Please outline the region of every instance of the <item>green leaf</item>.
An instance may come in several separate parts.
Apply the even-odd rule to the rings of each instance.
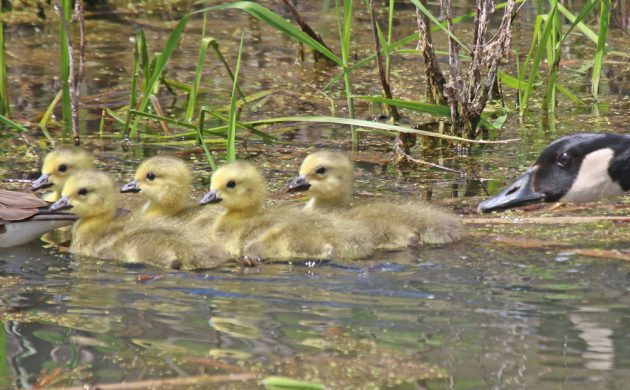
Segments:
[[[234,76],[232,92],[230,103],[230,109],[228,119],[227,158],[227,162],[232,162],[236,160],[235,142],[236,138],[236,119],[237,109],[236,105],[238,86],[238,78],[240,70],[242,49],[245,35],[243,31],[239,48]]]
[[[378,96],[355,96],[355,98],[372,102],[385,104],[394,106],[398,108],[406,108],[415,111],[427,113],[439,117],[445,117],[450,118],[450,108],[446,106],[426,103],[422,102],[394,99],[389,99]]]
[[[189,19],[188,15],[182,18],[169,36],[160,55],[156,59],[155,64],[148,82],[143,92],[143,97],[137,111],[146,112],[147,107],[150,100],[150,96],[157,84],[164,69],[178,44],[184,29]],[[127,136],[131,136],[135,135],[138,123],[138,120],[136,119],[131,129],[132,130],[126,129]]]
[[[207,17],[207,13],[203,12],[203,18],[201,38],[194,78],[188,98],[188,102],[185,115],[185,121],[190,122],[193,116],[202,74],[205,62],[206,54],[213,38],[205,37]]]
[[[456,42],[465,50],[470,53],[470,49],[462,42],[450,31],[448,29],[444,24],[440,23],[436,17],[418,0],[409,0],[437,26]]]
[[[603,61],[605,53],[606,43],[611,11],[611,0],[601,0],[600,4],[600,24],[597,45],[592,74],[592,80],[591,87],[592,95],[597,99]]]
[[[193,13],[211,11],[215,11],[227,9],[238,9],[242,10],[295,40],[303,43],[318,51],[331,60],[340,66],[343,64],[341,60],[327,48],[317,41],[303,32],[297,27],[274,12],[258,4],[248,1],[241,1],[239,2],[224,4],[204,8]]]
[[[290,117],[282,117],[259,120],[243,123],[254,125],[278,123],[291,122],[302,122],[329,123],[340,124],[382,130],[405,133],[410,133],[430,137],[443,139],[460,142],[479,144],[503,144],[518,141],[518,139],[511,139],[499,141],[471,140],[459,137],[415,129],[408,127],[383,123],[364,120],[325,116],[292,116]]]
[[[553,25],[552,20],[557,10],[558,3],[556,1],[547,18],[547,22],[544,27],[540,42],[537,47],[532,65],[530,71],[529,76],[523,98],[521,102],[521,112],[524,112],[527,106],[528,101],[536,75],[538,69],[544,55],[545,54],[546,44],[549,40],[551,31]]]
[[[20,132],[28,132],[28,129],[6,117],[5,116],[0,114],[0,122]]]
[[[315,383],[300,381],[284,377],[275,376],[271,376],[264,379],[262,383],[266,388],[271,389],[277,390],[281,389],[302,390],[325,390],[326,388],[324,385]]]

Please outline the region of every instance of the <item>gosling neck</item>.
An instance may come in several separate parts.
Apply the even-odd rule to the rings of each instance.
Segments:
[[[347,207],[351,205],[352,197],[350,192],[339,197],[322,199],[323,198],[314,197],[310,198],[310,199],[305,206],[305,209],[310,210],[330,210],[342,208]]]
[[[141,213],[144,216],[150,217],[163,216],[167,216],[172,217],[187,209],[191,208],[194,204],[192,200],[188,199],[184,201],[177,199],[177,200],[157,202],[152,200],[147,201],[142,208]]]
[[[215,233],[227,233],[240,228],[245,224],[247,224],[249,220],[258,214],[263,211],[263,203],[258,203],[249,207],[238,209],[226,209],[223,214],[219,215],[214,224],[214,229]]]
[[[109,208],[100,213],[92,215],[88,217],[80,218],[75,224],[73,228],[73,241],[81,241],[90,238],[97,238],[104,232],[109,229],[109,228],[116,218],[116,209],[115,208]]]

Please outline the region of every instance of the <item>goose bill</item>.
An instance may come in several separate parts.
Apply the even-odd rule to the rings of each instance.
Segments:
[[[39,178],[32,182],[32,190],[36,190],[49,187],[53,185],[53,183],[49,181],[49,175],[45,174],[42,174]]]
[[[524,174],[517,179],[510,185],[498,194],[491,198],[480,203],[477,210],[482,213],[506,209],[514,207],[543,202],[545,197],[544,194],[536,192],[533,187],[534,183],[534,177],[537,167],[532,167]]]
[[[122,186],[120,190],[121,193],[127,193],[131,192],[133,193],[137,193],[141,191],[137,186],[138,182],[137,180],[134,180]]]
[[[204,196],[201,200],[200,203],[202,205],[217,203],[221,202],[223,199],[219,197],[217,192],[216,190],[212,190],[207,193]]]
[[[308,190],[311,186],[308,182],[308,181],[305,175],[301,175],[296,177],[288,184],[288,192],[300,192]]]
[[[52,211],[66,210],[72,208],[72,205],[69,204],[69,198],[66,196],[62,196],[61,198],[51,205],[49,206],[49,210]]]

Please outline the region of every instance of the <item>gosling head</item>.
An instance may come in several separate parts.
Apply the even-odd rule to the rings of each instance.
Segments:
[[[41,176],[32,183],[32,190],[36,190],[42,188],[52,187],[53,192],[60,194],[67,179],[76,173],[85,170],[94,169],[94,161],[93,157],[89,152],[77,147],[68,146],[58,148],[48,154],[44,160],[41,172]]]
[[[189,198],[191,190],[193,177],[191,170],[182,160],[176,158],[165,156],[156,156],[145,161],[139,166],[134,176],[134,180],[124,185],[120,190],[122,192],[139,192],[149,199],[149,201],[153,206],[175,211],[179,211],[178,205],[185,205]]]
[[[214,172],[211,179],[211,190],[204,196],[200,202],[203,205],[211,203],[219,203],[229,211],[246,212],[257,212],[263,206],[265,199],[265,191],[264,180],[262,174],[253,164],[247,162],[239,161],[224,165]]]
[[[61,198],[54,203],[49,208],[50,211],[69,209],[69,212],[78,215],[80,219],[106,215],[109,216],[114,216],[116,212],[115,195],[115,187],[114,183],[108,174],[94,170],[84,170],[79,172],[67,179],[61,194]]]
[[[289,183],[288,190],[290,192],[306,191],[312,198],[309,204],[311,207],[318,206],[332,206],[341,205],[350,202],[353,190],[353,165],[350,159],[345,155],[339,152],[321,151],[309,155],[304,160],[300,168],[299,175]]]

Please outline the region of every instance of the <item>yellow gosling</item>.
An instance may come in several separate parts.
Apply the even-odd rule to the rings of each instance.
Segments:
[[[148,200],[139,211],[141,216],[150,218],[155,217],[162,217],[187,219],[200,209],[191,197],[193,174],[189,167],[181,159],[165,156],[157,156],[146,160],[139,166],[135,173],[134,180],[121,187],[121,192],[138,192]]]
[[[299,175],[289,185],[289,191],[306,191],[311,197],[304,209],[329,213],[337,212],[340,218],[346,218],[370,227],[375,247],[382,249],[392,249],[423,244],[446,244],[460,239],[464,233],[463,226],[459,218],[425,202],[415,201],[401,201],[397,203],[382,200],[372,201],[352,200],[353,182],[352,176],[353,165],[348,157],[339,152],[321,151],[307,156],[301,165]]]
[[[53,202],[59,199],[64,185],[67,179],[74,174],[83,170],[94,169],[94,158],[90,153],[80,148],[71,146],[59,147],[46,155],[41,170],[41,176],[32,183],[32,190],[51,187],[52,192],[45,194],[42,198],[47,201]]]
[[[143,224],[131,218],[121,218],[117,216],[115,185],[107,174],[93,170],[86,170],[69,177],[64,186],[61,198],[50,207],[51,210],[67,209],[78,216],[79,220],[73,225],[71,252],[80,255],[106,259],[115,259],[130,262],[137,262],[178,269],[200,269],[217,267],[226,260],[220,248],[204,240],[199,239],[194,233],[178,227],[174,227],[157,219],[148,224]]]
[[[218,240],[224,240],[227,253],[238,258],[247,260],[252,259],[352,259],[368,256],[373,252],[370,241],[364,238],[370,234],[360,226],[347,226],[346,222],[328,219],[320,215],[310,215],[294,208],[278,207],[269,207],[265,205],[266,192],[262,174],[255,166],[246,162],[234,162],[221,167],[212,175],[211,190],[201,199],[201,204],[220,203],[226,210],[216,218],[210,229],[210,234]]]

